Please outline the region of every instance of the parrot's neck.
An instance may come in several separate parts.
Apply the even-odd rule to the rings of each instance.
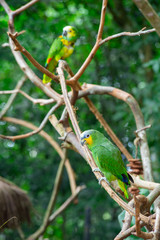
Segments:
[[[60,39],[62,43],[66,46],[73,46],[76,40],[74,39],[66,39],[62,36],[59,36]]]

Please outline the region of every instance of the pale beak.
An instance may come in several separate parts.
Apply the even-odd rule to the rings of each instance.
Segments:
[[[85,139],[81,139],[81,144],[83,147],[86,142],[86,140]]]
[[[63,31],[63,35],[62,33],[63,36],[67,36],[67,31]]]

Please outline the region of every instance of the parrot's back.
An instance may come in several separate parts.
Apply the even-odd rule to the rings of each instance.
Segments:
[[[74,49],[74,43],[71,42],[65,39],[61,36],[60,36],[56,39],[55,39],[51,46],[46,62],[45,66],[50,72],[54,72],[59,60],[61,59],[65,59],[67,58],[73,53]],[[43,77],[43,83],[47,83],[51,81],[51,78],[44,74]]]

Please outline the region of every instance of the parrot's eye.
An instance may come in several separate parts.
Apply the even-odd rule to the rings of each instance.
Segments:
[[[88,133],[86,137],[89,138],[90,135]]]

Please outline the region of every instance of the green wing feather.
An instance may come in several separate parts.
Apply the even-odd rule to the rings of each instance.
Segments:
[[[123,181],[122,174],[128,175],[127,174],[126,169],[125,169],[123,161],[121,155],[120,151],[116,148],[113,150],[109,149],[108,145],[107,147],[104,146],[105,144],[101,145],[99,145],[93,149],[93,155],[97,165],[102,171],[104,173],[110,172],[113,175],[118,179],[122,181]],[[96,160],[97,158],[97,162]]]
[[[46,62],[45,66],[49,71],[54,72],[55,69],[57,65],[59,60],[61,59],[62,55],[62,51],[61,51],[63,47],[63,43],[61,42],[60,38],[56,38],[58,39],[55,39],[51,46]],[[46,75],[44,73],[43,78],[43,83],[47,83],[51,81],[51,78],[50,78]]]
[[[111,143],[107,141],[108,142],[103,143],[100,145],[98,145],[91,150],[94,159],[97,165],[109,182],[116,180],[117,180],[120,188],[124,193],[125,197],[128,198],[127,187],[127,185],[123,182],[123,178],[124,174],[127,180],[128,178],[128,184],[129,182],[129,178],[122,159],[121,154],[118,148],[116,147]]]

